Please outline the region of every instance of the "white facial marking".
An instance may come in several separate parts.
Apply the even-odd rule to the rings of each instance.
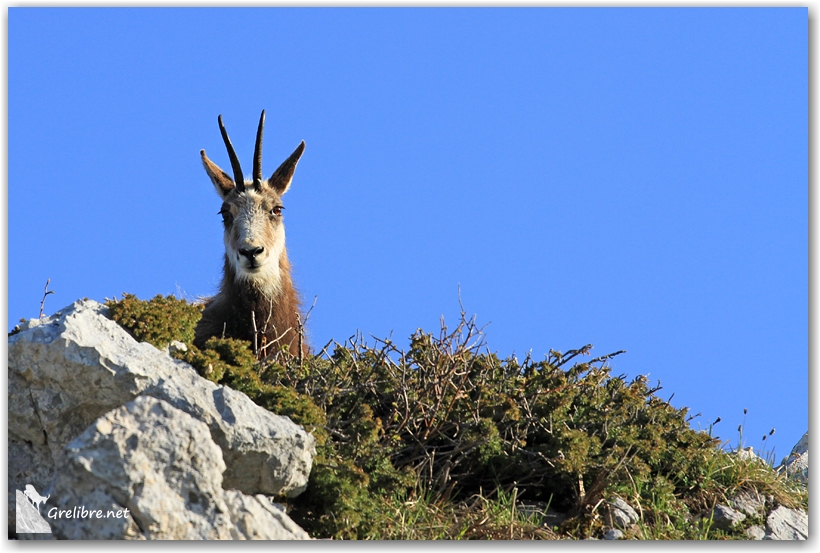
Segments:
[[[279,292],[281,281],[279,261],[285,247],[285,235],[284,226],[280,220],[272,219],[266,201],[266,195],[255,192],[249,183],[244,193],[236,196],[229,201],[235,214],[232,224],[225,230],[224,239],[227,257],[239,281],[248,281],[265,294],[271,296]]]

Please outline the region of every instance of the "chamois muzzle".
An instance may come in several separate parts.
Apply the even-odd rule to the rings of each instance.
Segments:
[[[264,247],[258,247],[254,248],[240,248],[239,253],[250,261],[254,261],[257,256],[264,252]]]

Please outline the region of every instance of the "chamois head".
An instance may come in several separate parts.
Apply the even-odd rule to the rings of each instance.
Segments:
[[[236,280],[249,284],[267,296],[275,295],[281,290],[283,264],[281,258],[285,256],[284,265],[287,265],[285,249],[285,233],[282,214],[283,207],[281,197],[289,188],[298,162],[305,148],[304,140],[267,180],[262,179],[262,142],[265,114],[263,109],[259,122],[254,152],[252,180],[245,181],[239,162],[220,115],[218,119],[220,130],[228,152],[233,172],[233,179],[206,156],[205,149],[200,152],[205,169],[223,201],[220,211],[224,225],[225,256]]]

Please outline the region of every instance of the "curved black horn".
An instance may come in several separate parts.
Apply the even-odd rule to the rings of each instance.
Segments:
[[[253,183],[255,187],[261,186],[262,180],[262,144],[265,115],[265,110],[263,110],[261,114],[257,132],[256,142],[255,146],[253,162]]]
[[[234,180],[236,187],[239,192],[244,191],[244,179],[241,166],[235,152],[223,123],[221,114],[220,116],[219,114],[218,121],[223,140],[226,146],[230,160],[234,175]]]

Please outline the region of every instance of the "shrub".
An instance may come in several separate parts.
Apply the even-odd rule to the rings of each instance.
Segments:
[[[602,528],[601,505],[616,494],[639,506],[643,518],[628,537],[674,539],[743,537],[741,532],[714,532],[699,514],[744,488],[756,489],[785,505],[807,507],[807,490],[784,478],[767,465],[741,459],[724,451],[717,439],[690,427],[687,409],[677,409],[655,395],[661,385],[652,387],[643,375],[631,380],[611,374],[610,359],[622,351],[588,360],[591,345],[564,353],[553,351],[543,360],[503,358],[489,352],[474,321],[463,318],[452,332],[445,327],[436,335],[417,330],[405,352],[388,339],[369,346],[358,337],[303,359],[284,353],[268,359],[256,360],[249,342],[211,338],[201,351],[190,344],[193,332],[167,324],[169,320],[195,325],[198,308],[158,297],[146,303],[126,294],[120,305],[109,302],[113,317],[138,338],[162,343],[183,336],[189,351],[174,354],[192,365],[205,377],[243,392],[259,405],[305,426],[317,438],[317,454],[306,492],[287,501],[291,516],[314,537],[355,538],[581,538],[593,535]],[[516,512],[516,505],[522,501],[532,505],[547,505],[569,515],[559,528],[544,529],[539,521]]]
[[[150,343],[160,349],[167,347],[172,340],[187,343],[193,342],[195,327],[201,317],[202,309],[200,305],[192,305],[184,300],[169,296],[158,295],[148,301],[139,300],[135,295],[124,293],[122,300],[105,300],[112,319],[129,332],[136,340]]]

